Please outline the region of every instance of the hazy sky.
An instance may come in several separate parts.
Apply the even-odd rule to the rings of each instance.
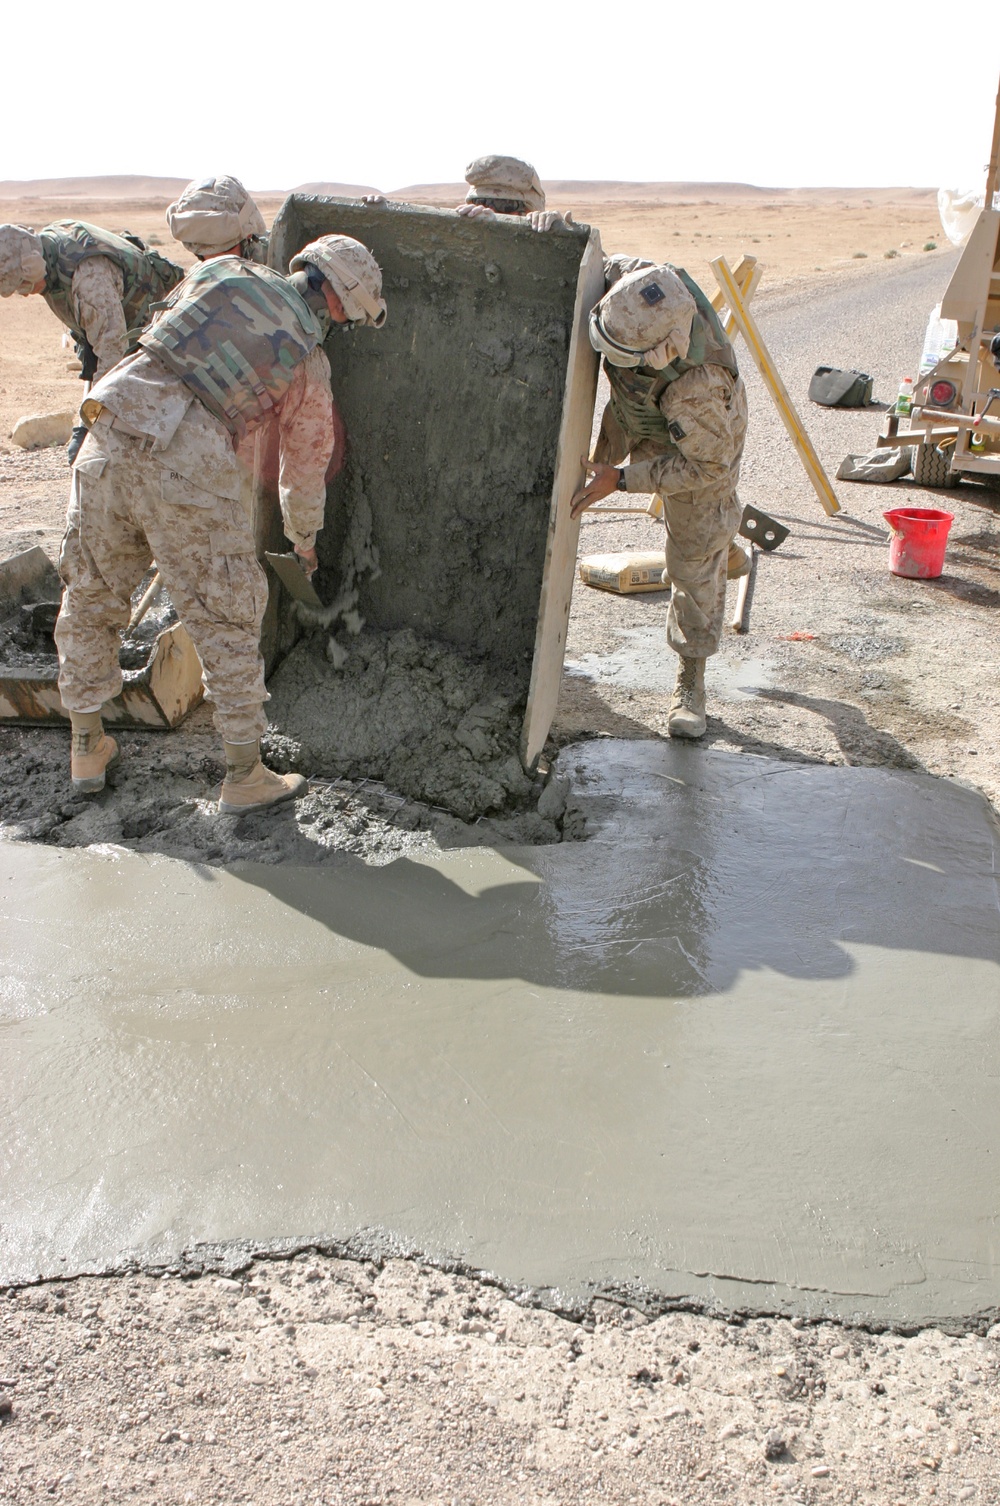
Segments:
[[[393,188],[417,182],[459,180],[470,157],[489,151],[511,152],[533,161],[543,178],[740,181],[773,186],[976,185],[984,181],[1000,67],[996,29],[985,24],[998,0],[844,0],[841,4],[759,0],[706,3],[512,0],[491,7],[450,0],[373,4],[358,0],[288,4],[207,0],[181,6],[105,0],[92,7],[51,0],[36,11],[22,3],[5,22],[0,179],[126,173],[195,177],[228,170],[258,190],[323,179]]]

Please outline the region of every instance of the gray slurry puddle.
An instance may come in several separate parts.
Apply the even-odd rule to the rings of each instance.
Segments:
[[[665,645],[664,628],[662,622],[655,625],[621,630],[622,643],[610,654],[589,653],[566,661],[566,674],[581,676],[625,690],[648,692],[651,697],[670,696],[677,673],[677,658]],[[706,670],[706,682],[709,698],[724,701],[738,701],[757,694],[772,684],[771,668],[766,661],[753,658],[728,659],[721,653],[709,658]]]
[[[875,1323],[960,1322],[1000,1306],[996,1229],[1000,1205],[1000,946],[997,825],[981,797],[943,781],[895,771],[786,764],[658,743],[598,741],[564,751],[590,840],[532,849],[477,849],[372,868],[347,855],[319,867],[246,866],[224,871],[112,848],[70,851],[16,843],[0,845],[0,921],[4,959],[0,1018],[0,1283],[183,1259],[207,1245],[351,1240],[453,1260],[571,1302],[601,1289],[745,1310],[824,1314]]]

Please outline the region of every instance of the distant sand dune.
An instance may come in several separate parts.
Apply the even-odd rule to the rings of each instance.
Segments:
[[[0,198],[19,199],[34,197],[107,198],[137,199],[142,198],[162,198],[169,201],[175,198],[190,180],[180,178],[150,177],[135,175],[74,177],[46,179],[0,181]]]
[[[780,188],[728,182],[632,182],[609,180],[546,180],[544,189],[552,200],[608,201],[638,203],[725,203],[870,201],[879,204],[926,201],[933,199],[937,189],[926,187],[892,187]],[[166,202],[176,197],[190,179],[123,175],[0,181],[0,199],[157,199]],[[453,205],[464,200],[468,185],[464,183],[415,184],[388,192],[388,198]],[[375,191],[371,186],[322,181],[299,184],[295,191],[334,197],[355,198]],[[253,190],[262,199],[282,198],[286,190]]]
[[[553,200],[676,204],[707,203],[815,202],[866,201],[880,204],[933,200],[937,188],[905,186],[870,188],[859,187],[803,188],[764,187],[733,182],[636,182],[605,180],[544,180],[545,193]],[[418,184],[391,191],[389,197],[401,200],[427,200],[436,203],[457,204],[465,198],[468,188],[466,183],[448,184]]]

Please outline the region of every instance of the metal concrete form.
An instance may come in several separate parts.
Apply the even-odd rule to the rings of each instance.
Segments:
[[[360,537],[377,552],[378,570],[357,573],[360,615],[374,629],[408,629],[518,672],[527,706],[520,752],[530,766],[542,750],[558,696],[579,526],[569,515],[570,496],[583,479],[582,456],[589,447],[598,364],[585,330],[588,312],[604,291],[603,260],[597,231],[568,226],[541,235],[522,222],[469,220],[450,211],[292,194],[275,219],[268,257],[282,271],[302,245],[324,233],[349,233],[371,248],[382,268],[389,316],[383,330],[333,331],[327,343],[335,397],[347,427],[346,465],[329,487],[326,525],[319,541],[324,600],[351,581]],[[281,548],[272,453],[260,449],[256,530],[260,550]],[[273,665],[293,636],[274,600],[265,623],[265,657]]]

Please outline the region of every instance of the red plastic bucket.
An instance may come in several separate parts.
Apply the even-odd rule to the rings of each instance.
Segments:
[[[942,574],[948,534],[954,515],[946,511],[930,508],[897,508],[883,514],[892,531],[890,543],[889,566],[890,572],[903,577],[925,579],[936,578]]]

